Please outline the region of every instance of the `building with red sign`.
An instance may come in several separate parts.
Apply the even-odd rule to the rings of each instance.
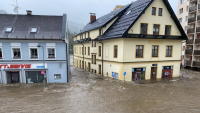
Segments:
[[[67,22],[66,14],[59,16],[32,15],[32,11],[27,11],[26,15],[1,14],[0,15],[0,83],[4,84],[17,83],[37,83],[44,82],[45,78],[46,78],[47,83],[67,83],[69,62],[68,61],[68,46],[67,31],[66,33],[67,27]]]

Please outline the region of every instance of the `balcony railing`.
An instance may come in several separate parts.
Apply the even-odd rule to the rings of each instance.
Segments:
[[[195,39],[195,44],[200,44],[200,39]]]
[[[192,52],[194,51],[190,50],[185,50],[185,54],[190,55],[192,55]]]
[[[188,19],[188,23],[191,23],[196,21],[196,17],[193,17]]]
[[[189,8],[189,12],[192,12],[197,10],[197,5],[196,5],[194,6],[193,6]]]
[[[190,33],[194,33],[195,29],[193,28],[189,29],[187,29],[187,33],[189,34]]]
[[[191,61],[187,60],[186,61],[186,65],[189,66],[191,65]]]
[[[196,30],[196,32],[200,32],[200,27],[197,27]]]
[[[193,61],[193,66],[200,67],[200,62],[196,61]]]
[[[193,39],[189,40],[187,40],[186,44],[193,44]]]
[[[200,55],[200,50],[194,50],[194,55]]]

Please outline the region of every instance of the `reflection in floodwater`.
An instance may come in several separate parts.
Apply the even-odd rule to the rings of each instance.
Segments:
[[[72,67],[72,74],[70,77],[70,84],[49,84],[47,89],[43,90],[43,84],[18,84],[0,85],[0,109],[1,113],[11,113],[9,112],[17,113],[23,112],[36,113],[40,112],[55,113],[117,113],[133,113],[137,112],[142,113],[200,113],[200,72],[188,70],[184,70],[186,75],[184,79],[176,81],[164,81],[160,82],[139,84],[132,82],[126,82],[115,80],[111,78],[103,77],[84,71],[75,67]]]

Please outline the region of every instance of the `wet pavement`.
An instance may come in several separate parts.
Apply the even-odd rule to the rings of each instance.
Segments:
[[[48,84],[48,88],[44,90],[43,88],[43,84],[22,84],[0,85],[0,113],[66,113],[200,113],[200,72],[197,71],[185,70],[185,74],[184,78],[176,81],[165,81],[150,83],[139,84],[135,82],[126,82],[115,80],[111,78],[103,77],[82,70],[72,66],[72,74],[70,77],[70,83],[66,84]]]

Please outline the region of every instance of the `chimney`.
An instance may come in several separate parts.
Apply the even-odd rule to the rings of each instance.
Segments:
[[[28,15],[32,15],[32,11],[30,10],[26,10],[27,14]]]
[[[96,20],[96,16],[95,13],[90,13],[90,23],[94,22]]]

